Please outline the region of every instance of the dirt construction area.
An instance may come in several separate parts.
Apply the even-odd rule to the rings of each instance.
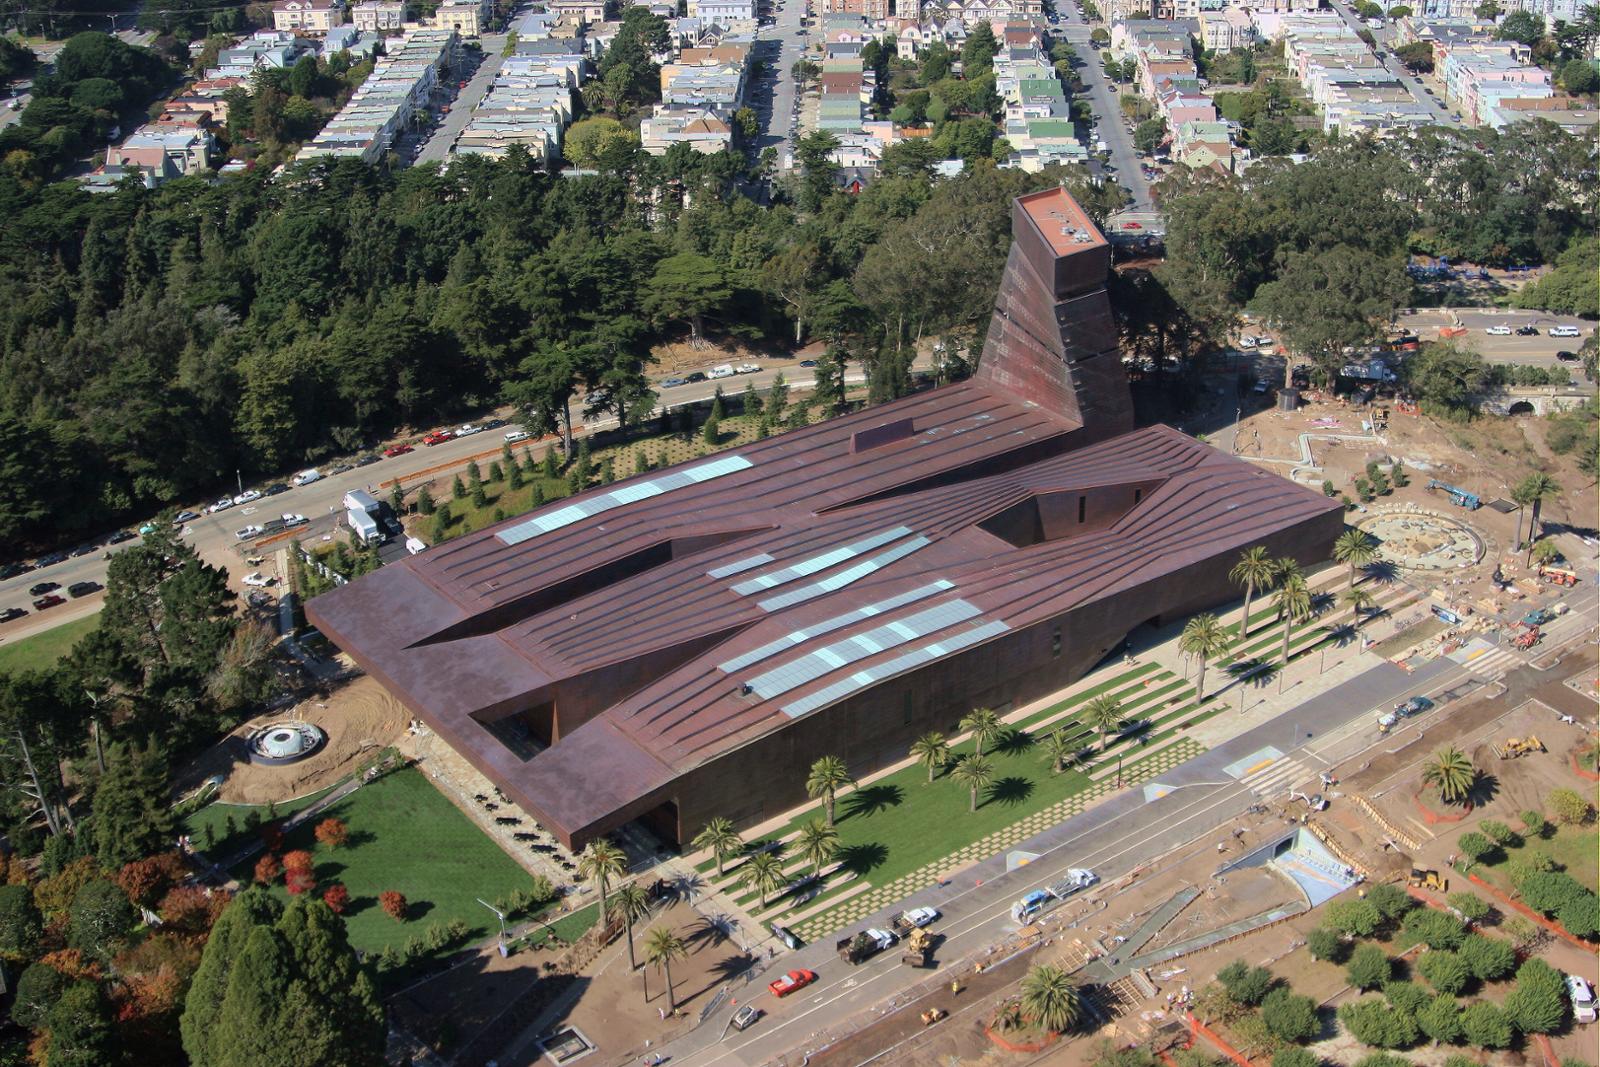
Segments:
[[[261,805],[271,802],[282,803],[332,786],[355,770],[364,759],[396,741],[404,733],[409,717],[404,707],[371,678],[363,676],[337,686],[326,698],[313,698],[243,724],[185,769],[179,788],[186,793],[215,775],[223,779],[217,798],[223,803]],[[296,719],[317,726],[326,736],[326,743],[309,757],[291,764],[272,767],[249,762],[246,740],[265,724]]]

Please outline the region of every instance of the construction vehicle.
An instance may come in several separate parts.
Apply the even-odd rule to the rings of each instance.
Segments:
[[[1508,738],[1504,744],[1492,744],[1491,749],[1499,759],[1511,759],[1534,753],[1542,753],[1546,751],[1544,744],[1534,735],[1530,735],[1524,738]]]
[[[1098,876],[1090,869],[1069,869],[1063,879],[1043,889],[1032,891],[1016,902],[1011,909],[1012,918],[1018,922],[1028,922],[1035,916],[1053,907],[1073,894],[1091,886],[1098,881]]]
[[[1538,569],[1538,574],[1540,578],[1553,584],[1564,586],[1575,586],[1578,582],[1578,576],[1573,570],[1545,565],[1541,565]]]
[[[1427,483],[1426,488],[1430,491],[1439,490],[1448,495],[1452,503],[1468,510],[1477,510],[1481,505],[1481,499],[1477,494],[1433,479]]]
[[[1555,618],[1555,614],[1547,608],[1537,608],[1530,611],[1520,620],[1524,626],[1536,627],[1548,622]]]
[[[1520,629],[1512,638],[1512,645],[1518,649],[1525,650],[1533,647],[1542,639],[1542,633],[1539,627],[1531,626]]]
[[[1426,889],[1441,893],[1448,892],[1448,880],[1441,876],[1437,870],[1412,867],[1407,882],[1408,886]]]
[[[895,944],[898,939],[896,935],[887,931],[875,928],[859,932],[836,942],[836,951],[840,957],[853,965],[858,964]]]
[[[925,1026],[931,1025],[948,1017],[948,1010],[934,1006],[920,1013],[919,1017]]]
[[[902,964],[920,968],[932,966],[931,955],[934,938],[925,928],[913,927],[905,942],[905,950],[901,957]]]

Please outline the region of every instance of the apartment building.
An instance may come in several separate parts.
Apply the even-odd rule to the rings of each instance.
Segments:
[[[314,34],[323,33],[345,23],[345,8],[342,0],[278,0],[273,6],[274,28],[279,31]]]
[[[401,38],[390,54],[380,58],[369,76],[347,103],[312,141],[301,148],[297,160],[327,156],[359,158],[368,163],[376,163],[408,126],[424,113],[443,72],[456,62],[461,38],[452,30],[431,28],[412,31]]]
[[[351,22],[359,31],[372,33],[389,34],[401,32],[405,18],[405,4],[396,0],[363,0],[350,9]]]

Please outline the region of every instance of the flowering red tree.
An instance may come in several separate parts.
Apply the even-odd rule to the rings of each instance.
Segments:
[[[283,865],[280,859],[273,853],[267,853],[258,860],[254,869],[254,877],[256,882],[263,884],[269,884],[276,880],[283,870]]]
[[[314,858],[309,851],[296,849],[285,854],[282,861],[284,870],[290,872],[301,871],[309,873],[314,870]]]
[[[383,911],[397,921],[405,922],[408,904],[405,896],[398,891],[388,890],[380,893],[379,902]]]
[[[314,874],[305,870],[295,869],[286,871],[285,880],[285,886],[289,894],[296,896],[316,890],[316,882]]]
[[[341,820],[330,816],[318,823],[314,830],[315,839],[324,846],[331,849],[341,847],[347,843],[349,833],[347,825]]]
[[[324,902],[337,914],[342,914],[350,899],[349,891],[341,884],[336,883],[328,888],[323,895]]]

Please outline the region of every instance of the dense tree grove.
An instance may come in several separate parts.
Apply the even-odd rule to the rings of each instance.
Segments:
[[[1262,163],[1238,178],[1201,170],[1167,179],[1162,198],[1168,224],[1167,260],[1154,277],[1201,339],[1218,340],[1241,309],[1250,308],[1273,322],[1283,341],[1328,376],[1343,362],[1344,348],[1373,340],[1397,308],[1410,304],[1412,291],[1404,270],[1407,253],[1419,250],[1492,266],[1554,262],[1578,236],[1594,232],[1597,197],[1591,146],[1548,123],[1531,121],[1502,131],[1428,129],[1378,142],[1364,139],[1332,146],[1304,164]],[[1563,306],[1579,302],[1579,286],[1559,272],[1541,287],[1559,291]],[[1591,252],[1571,264],[1571,279],[1581,279]]]
[[[273,472],[508,397],[540,428],[564,425],[574,397],[629,419],[653,402],[643,373],[650,343],[703,328],[747,339],[825,337],[872,370],[879,396],[905,388],[906,343],[927,332],[974,328],[986,311],[1008,242],[1007,199],[1066,178],[1101,213],[1117,199],[1077,174],[1024,175],[987,168],[936,187],[925,173],[883,180],[857,198],[817,188],[812,211],[760,206],[731,189],[740,161],[683,150],[658,159],[633,151],[597,177],[552,178],[525,156],[390,173],[350,161],[302,166],[276,182],[259,173],[210,184],[194,179],[93,197],[65,184],[37,186],[0,173],[0,178],[0,446],[0,538],[32,543],[202,495],[245,472]]]

